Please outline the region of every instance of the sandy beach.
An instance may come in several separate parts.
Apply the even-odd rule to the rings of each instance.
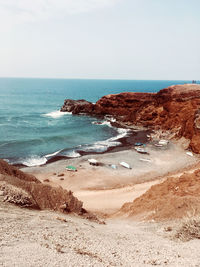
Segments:
[[[171,175],[177,175],[181,174],[188,168],[198,163],[199,157],[195,153],[192,157],[186,154],[186,152],[179,144],[170,142],[166,147],[158,148],[149,143],[146,148],[149,154],[141,154],[136,152],[134,148],[117,152],[105,153],[103,154],[89,155],[78,158],[57,161],[43,166],[37,167],[22,168],[23,171],[33,174],[41,181],[56,186],[61,186],[66,189],[72,190],[75,196],[82,201],[86,209],[102,215],[109,215],[116,212],[126,202],[132,201],[136,198],[141,195],[153,185],[162,181]],[[91,166],[87,160],[92,157],[102,164],[102,166]],[[78,172],[71,172],[64,169],[68,165],[72,165],[77,167]],[[127,169],[118,164],[123,161],[127,162],[133,169]],[[117,169],[112,169],[111,166],[113,164],[117,165]],[[149,158],[150,162],[142,161]]]

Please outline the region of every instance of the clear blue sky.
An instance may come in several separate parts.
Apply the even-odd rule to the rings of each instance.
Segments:
[[[0,77],[31,77],[113,79],[200,79],[200,0],[0,0]]]

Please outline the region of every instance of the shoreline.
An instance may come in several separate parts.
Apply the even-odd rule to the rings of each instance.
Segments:
[[[112,127],[118,128],[127,129],[128,131],[126,136],[115,140],[115,141],[120,143],[119,145],[113,146],[108,147],[106,151],[100,152],[91,151],[86,151],[79,149],[75,149],[75,148],[72,150],[80,154],[80,156],[78,157],[72,157],[60,155],[59,154],[51,157],[51,158],[47,160],[44,164],[33,166],[28,166],[24,164],[20,163],[15,163],[17,164],[8,163],[10,164],[21,169],[21,168],[34,167],[44,166],[57,161],[64,160],[68,160],[76,158],[79,158],[83,156],[90,155],[102,155],[104,154],[127,150],[134,146],[135,142],[140,142],[145,144],[148,143],[149,139],[148,139],[147,135],[153,132],[149,129],[144,130],[144,129],[135,131],[131,128],[127,128],[127,127],[122,128],[122,125],[116,124],[116,122],[113,126],[111,122]],[[104,140],[100,141],[98,142],[104,142]],[[116,136],[112,137],[115,138],[115,137]]]
[[[146,148],[150,155],[144,155],[140,154],[133,149],[127,147],[127,150],[112,151],[108,153],[98,154],[88,154],[78,158],[61,160],[37,167],[27,167],[22,169],[22,171],[33,174],[39,180],[52,186],[60,186],[65,189],[72,191],[77,198],[83,202],[84,208],[101,216],[102,214],[108,216],[118,211],[124,203],[132,201],[144,193],[154,184],[159,183],[168,177],[178,177],[184,172],[196,168],[199,164],[199,156],[195,155],[191,157],[187,155],[185,150],[178,143],[170,142],[165,150],[161,148],[157,148],[152,144],[147,144]],[[92,157],[102,164],[98,166],[91,166],[87,160]],[[69,172],[64,168],[68,165],[73,165],[77,168],[78,172]],[[127,162],[133,169],[128,169],[124,168],[118,164],[122,161]],[[152,162],[145,162],[140,160],[141,158],[150,159]],[[116,164],[117,170],[111,168],[111,164]]]

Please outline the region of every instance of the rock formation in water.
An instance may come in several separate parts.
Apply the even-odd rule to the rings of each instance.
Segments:
[[[94,104],[84,101],[83,104],[78,101],[73,101],[73,105],[70,104],[69,100],[66,100],[64,105],[60,111],[70,111],[74,114],[84,113],[95,116],[111,115],[117,119],[117,121],[122,122],[127,125],[132,125],[143,126],[151,129],[158,130],[169,131],[177,138],[184,137],[191,141],[189,146],[195,153],[200,153],[200,85],[196,84],[186,84],[182,85],[175,85],[161,90],[157,93],[123,93],[104,96]]]
[[[64,102],[64,104],[61,109],[62,112],[72,112],[72,114],[89,113],[91,113],[93,109],[94,104],[85,100],[76,100],[66,99]]]

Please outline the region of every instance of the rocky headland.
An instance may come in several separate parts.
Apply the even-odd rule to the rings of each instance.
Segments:
[[[66,112],[72,112],[72,114],[87,114],[93,116],[98,116],[102,117],[106,115],[111,115],[121,124],[127,127],[132,126],[142,126],[148,129],[159,130],[169,132],[171,138],[179,138],[183,137],[188,140],[189,148],[196,153],[200,153],[200,85],[196,84],[185,84],[183,85],[175,85],[161,90],[157,93],[123,93],[104,96],[94,104],[84,100],[77,100],[66,99],[62,108],[61,111]]]

